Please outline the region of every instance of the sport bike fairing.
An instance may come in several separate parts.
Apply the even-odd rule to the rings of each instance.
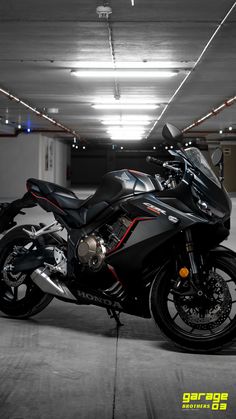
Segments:
[[[125,242],[112,253],[107,256],[107,261],[123,270],[128,270],[139,271],[144,262],[146,256],[159,247],[174,236],[180,231],[197,223],[207,223],[201,216],[197,216],[188,212],[184,213],[180,210],[176,209],[165,203],[160,199],[157,193],[151,194],[147,193],[135,198],[130,198],[121,204],[121,208],[125,210],[128,214],[132,214],[137,220],[129,234],[126,238]],[[132,259],[136,263],[129,264]]]
[[[232,205],[231,201],[227,193],[223,184],[219,180],[200,151],[196,147],[192,147],[185,150],[185,153],[189,162],[194,170],[194,174],[193,185],[194,190],[200,197],[202,199],[208,203],[209,210],[217,217],[222,218],[226,218],[230,216]]]

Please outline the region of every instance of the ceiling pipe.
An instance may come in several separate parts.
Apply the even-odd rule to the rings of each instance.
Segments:
[[[108,15],[107,22],[108,36],[110,52],[113,66],[113,69],[116,70],[116,62],[114,46],[113,33],[111,23]],[[119,100],[120,98],[120,90],[118,81],[115,75],[114,80],[114,91],[115,89],[114,96],[116,100]]]
[[[30,133],[42,133],[46,132],[53,133],[62,133],[60,134],[64,133],[64,131],[56,129],[51,129],[37,128],[39,129],[35,128],[37,129],[31,129]],[[24,130],[18,130],[23,133],[26,131]],[[68,134],[67,132],[66,134]]]
[[[221,105],[216,108],[215,108],[210,111],[205,115],[186,127],[182,130],[183,133],[187,132],[193,128],[200,125],[208,119],[219,114],[221,112],[227,107],[231,106],[235,103],[236,99],[236,95],[229,99],[224,101]],[[232,133],[232,131],[229,132]]]
[[[21,99],[8,91],[0,87],[0,93],[1,93],[9,99],[14,101],[21,105],[35,114],[40,117],[41,117],[46,120],[50,123],[57,127],[62,129],[62,131],[67,133],[78,139],[81,139],[80,135],[75,131],[67,127],[59,122],[53,118],[50,117],[41,111],[40,111],[36,108],[33,107],[26,102]]]
[[[18,137],[19,134],[24,133],[28,135],[30,135],[23,129],[16,129],[14,133],[11,134],[7,133],[2,133],[1,132],[0,137],[14,137],[12,138]],[[30,134],[34,133],[62,133],[60,134],[65,133],[61,130],[57,130],[43,129],[31,129],[30,132]]]

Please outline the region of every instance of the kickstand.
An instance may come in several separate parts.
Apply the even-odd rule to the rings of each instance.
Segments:
[[[124,324],[120,322],[119,315],[120,317],[120,312],[117,311],[117,312],[113,309],[107,309],[107,312],[110,318],[114,318],[116,322],[118,328],[119,327],[124,326]]]

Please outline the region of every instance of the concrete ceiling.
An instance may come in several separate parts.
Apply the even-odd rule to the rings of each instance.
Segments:
[[[153,101],[160,104],[160,108],[150,111],[129,111],[133,114],[148,115],[150,121],[144,141],[154,142],[161,137],[161,129],[165,122],[172,122],[181,128],[185,127],[236,94],[236,6],[231,12],[198,62],[200,54],[234,3],[228,0],[200,0],[196,1],[182,0],[135,0],[135,7],[131,6],[131,0],[109,1],[113,12],[110,19],[116,63],[123,62],[157,62],[164,67],[167,62],[169,68],[178,68],[181,72],[169,79],[120,79],[117,84],[122,98],[138,102]],[[117,111],[103,111],[93,109],[91,105],[101,99],[109,101],[114,99],[114,79],[81,79],[71,76],[71,69],[76,69],[82,61],[99,62],[111,62],[111,54],[106,20],[97,18],[96,7],[104,1],[86,0],[42,0],[38,2],[30,0],[0,0],[0,87],[10,92],[39,110],[58,107],[59,113],[51,116],[64,125],[75,131],[88,141],[110,142],[106,129],[101,123],[102,116],[117,115]],[[7,117],[14,128],[20,119],[24,127],[29,127],[33,130],[43,130],[62,131],[41,117],[34,115],[20,104],[8,99],[0,92],[0,114],[2,121],[0,132],[9,131],[3,124]],[[207,135],[207,131],[216,132],[231,125],[236,129],[235,104],[192,130],[197,135]]]

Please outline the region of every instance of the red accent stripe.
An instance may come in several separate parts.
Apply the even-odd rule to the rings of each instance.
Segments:
[[[52,202],[48,199],[44,197],[36,195],[36,194],[31,191],[30,192],[35,198],[44,200],[48,202],[50,204],[58,209],[65,214],[65,212],[58,206]]]
[[[151,211],[157,214],[157,215],[161,215],[161,212],[159,210],[149,207],[147,207],[149,211]]]
[[[131,223],[124,234],[119,242],[115,247],[116,248],[111,249],[107,254],[109,254],[117,250],[121,245],[129,233],[131,229],[132,229],[134,225],[140,221],[152,220],[155,218],[151,217],[138,217],[134,219],[133,219]]]
[[[113,266],[112,266],[108,264],[108,266],[107,264],[109,270],[112,274],[114,278],[115,278],[117,282],[121,283],[123,285],[122,281],[121,281],[116,272]]]

